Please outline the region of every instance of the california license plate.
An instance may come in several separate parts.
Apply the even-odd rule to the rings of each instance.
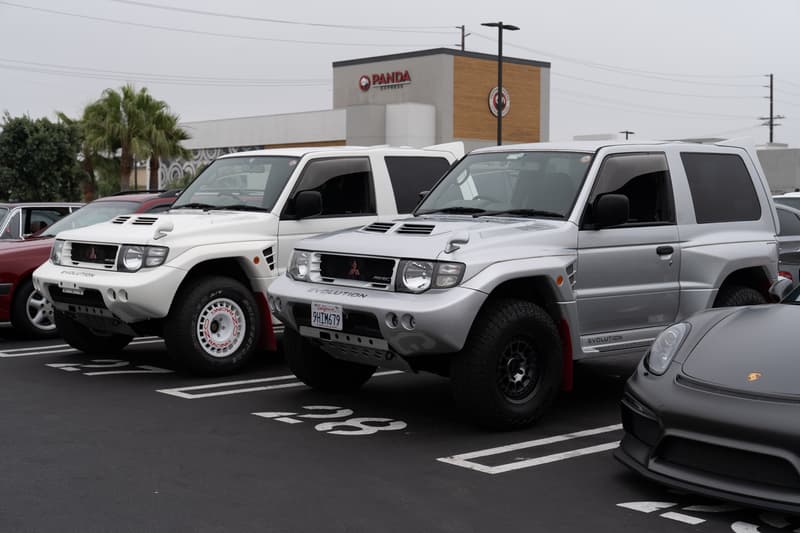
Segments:
[[[333,304],[312,302],[311,307],[311,326],[314,327],[341,331],[343,326],[342,313],[342,306]]]

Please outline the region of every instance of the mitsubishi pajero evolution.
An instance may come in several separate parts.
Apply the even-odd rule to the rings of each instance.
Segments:
[[[58,234],[49,261],[34,272],[34,285],[54,306],[57,329],[70,345],[89,354],[120,350],[136,335],[150,334],[164,337],[169,354],[191,370],[207,374],[235,372],[260,348],[275,348],[275,336],[266,302],[266,288],[285,268],[295,242],[316,233],[344,229],[411,212],[419,200],[418,192],[431,187],[463,153],[462,142],[423,149],[376,147],[291,148],[234,153],[216,159],[180,195],[167,214],[121,215],[106,223]]]
[[[657,334],[674,322],[706,307],[766,303],[770,284],[777,279],[776,212],[754,149],[745,146],[688,144],[669,142],[603,144],[570,142],[493,147],[475,150],[459,162],[424,199],[410,219],[381,222],[298,242],[286,273],[269,288],[269,305],[286,326],[284,345],[289,367],[307,385],[326,390],[353,390],[369,379],[377,366],[414,371],[430,371],[450,377],[456,402],[483,425],[506,428],[528,425],[545,411],[560,389],[571,389],[573,361],[599,355],[644,354]]]

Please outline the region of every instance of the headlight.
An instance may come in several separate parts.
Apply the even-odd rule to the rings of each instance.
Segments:
[[[64,246],[64,241],[56,239],[51,250],[50,258],[52,263],[59,265],[61,264],[63,248]]]
[[[159,266],[165,262],[168,254],[168,248],[164,247],[129,245],[125,245],[121,247],[118,257],[118,269],[122,271],[134,272],[144,267],[154,267]]]
[[[309,268],[311,257],[311,252],[305,251],[299,251],[295,250],[292,254],[288,270],[287,269],[288,274],[292,279],[300,281],[308,281]]]
[[[646,363],[647,368],[654,374],[661,375],[665,373],[686,336],[691,328],[688,323],[682,322],[671,326],[660,333],[655,340],[647,356]]]
[[[461,282],[465,267],[462,263],[447,263],[412,259],[400,261],[396,285],[396,290],[404,292],[420,293],[432,288],[450,288],[456,286]]]

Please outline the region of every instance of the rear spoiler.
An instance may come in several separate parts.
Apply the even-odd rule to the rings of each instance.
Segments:
[[[465,150],[463,141],[457,141],[453,142],[427,146],[422,149],[426,150],[439,151],[445,151],[451,153],[455,158],[457,160],[461,159],[465,154]]]

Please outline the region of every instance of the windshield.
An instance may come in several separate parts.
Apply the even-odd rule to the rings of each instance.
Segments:
[[[137,202],[123,201],[104,201],[91,203],[63,218],[47,228],[41,233],[35,236],[40,237],[54,237],[61,231],[80,228],[109,220],[118,215],[132,213],[141,205]]]
[[[436,212],[450,212],[477,215],[504,214],[553,217],[568,215],[582,184],[592,158],[591,154],[571,152],[519,151],[476,154],[467,156],[443,179],[416,210],[415,215]]]
[[[268,156],[250,156],[248,157],[230,157],[215,160],[187,187],[173,205],[172,209],[189,208],[207,209],[212,208],[248,208],[256,210],[271,210],[298,162],[300,158]]]

